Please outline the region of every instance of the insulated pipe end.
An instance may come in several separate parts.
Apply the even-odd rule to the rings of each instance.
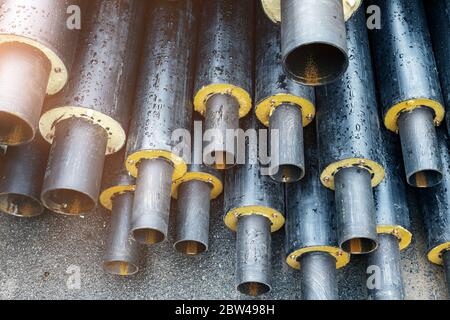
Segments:
[[[194,256],[199,255],[207,251],[208,247],[206,243],[203,243],[199,241],[191,240],[183,240],[175,243],[174,246],[175,250],[176,250],[181,253],[190,256]]]
[[[342,250],[350,254],[354,255],[358,255],[369,254],[375,251],[376,251],[377,247],[378,247],[378,243],[376,239],[362,238],[353,238],[348,240],[341,243],[341,246]]]
[[[429,188],[437,185],[441,183],[443,178],[443,168],[438,146],[438,140],[434,120],[434,111],[426,106],[421,108],[417,108],[411,111],[403,112],[399,117],[398,124],[406,175],[408,184],[414,187],[421,188]]]
[[[26,218],[36,217],[42,214],[44,210],[44,208],[40,201],[28,195],[20,194],[0,194],[0,210],[10,215]]]
[[[265,283],[257,282],[247,282],[238,285],[237,290],[242,294],[253,297],[257,297],[265,294],[270,292],[272,289],[270,285]]]
[[[137,274],[139,270],[139,267],[135,264],[131,262],[125,261],[121,261],[117,260],[119,261],[105,261],[103,264],[103,270],[107,273],[118,276],[131,276]]]
[[[282,183],[294,183],[300,181],[305,175],[305,168],[297,165],[284,164],[284,165],[275,166],[271,168],[271,178],[276,181]]]
[[[320,86],[328,84],[337,80],[346,72],[349,64],[347,53],[342,49],[330,43],[310,43],[297,47],[290,51],[284,56],[283,63],[283,67],[286,73],[291,79],[304,85],[313,86]]]

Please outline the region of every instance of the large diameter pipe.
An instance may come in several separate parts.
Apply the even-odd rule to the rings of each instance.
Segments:
[[[338,240],[341,247],[344,251],[353,254],[367,254],[377,249],[377,234],[375,216],[375,211],[371,181],[371,176],[369,172],[361,168],[347,168],[339,171],[335,177],[335,193],[338,222]]]
[[[450,250],[448,250],[443,253],[443,258],[445,271],[447,286],[449,300],[450,298]]]
[[[68,68],[71,66],[78,40],[79,31],[69,28],[67,11],[70,6],[83,7],[84,2],[79,0],[69,1],[44,0],[39,2],[30,0],[7,0],[2,2],[0,9],[0,144],[11,145],[19,145],[31,142],[35,137],[44,101],[46,95],[53,95],[60,91],[66,84],[68,77]]]
[[[338,290],[336,272],[336,259],[328,253],[320,252],[313,252],[304,254],[300,257],[301,271],[301,280],[302,300],[338,300]]]
[[[266,293],[271,290],[271,221],[265,217],[258,215],[248,215],[240,218],[238,222],[237,237],[237,265],[236,269],[237,287],[238,291],[245,295],[258,296]]]
[[[302,112],[299,106],[287,104],[276,108],[270,118],[270,129],[272,137],[279,137],[275,141],[275,146],[271,145],[272,154],[271,173],[271,177],[276,181],[286,183],[291,183],[301,180],[305,174],[305,167],[304,142],[302,118]]]
[[[51,149],[43,185],[41,197],[43,204],[50,210],[57,213],[69,215],[77,215],[89,213],[96,208],[101,186],[102,176],[108,137],[106,132],[101,127],[81,118],[73,118],[62,121],[57,124],[56,133]]]
[[[326,84],[332,82],[342,76],[347,69],[349,60],[346,39],[346,31],[343,4],[341,0],[301,0],[281,0],[281,8],[282,52],[284,69],[291,78],[303,84],[313,86]]]
[[[433,187],[441,182],[443,167],[439,160],[435,126],[439,126],[444,119],[445,111],[436,65],[422,1],[418,0],[405,1],[401,0],[386,1],[382,0],[372,0],[371,4],[378,6],[382,17],[381,28],[372,30],[372,45],[381,103],[384,116],[384,124],[391,131],[400,133],[404,161],[408,183],[412,186],[422,188]]]
[[[136,181],[136,189],[134,199],[133,213],[131,227],[133,238],[138,242],[142,244],[151,245],[159,243],[165,240],[167,236],[170,210],[173,165],[164,159],[154,159],[152,160],[144,160],[139,166],[139,175]]]
[[[6,155],[1,161],[3,162],[0,168],[0,211],[19,217],[34,217],[43,213],[44,208],[40,200],[40,196],[43,178],[45,173],[45,168],[47,161],[49,150],[48,146],[42,138],[37,138],[31,143],[20,146],[8,148]]]
[[[399,240],[396,236],[388,234],[379,234],[379,248],[368,256],[368,266],[374,273],[375,280],[374,281],[369,288],[369,299],[374,300],[403,300],[405,296],[401,266],[401,261],[399,245]]]
[[[174,246],[176,250],[188,255],[197,255],[208,250],[209,242],[210,201],[211,195],[211,185],[206,182],[193,180],[184,183],[179,186],[178,193],[178,203],[177,230],[176,240]]]
[[[115,275],[128,276],[136,274],[139,270],[139,246],[130,236],[131,217],[133,204],[133,192],[125,192],[125,193],[117,195],[112,199],[112,215],[109,230],[109,236],[103,261],[103,268],[105,272]]]
[[[212,0],[203,2],[202,11],[202,22],[199,34],[199,45],[195,83],[195,90],[194,106],[196,111],[206,117],[205,128],[205,135],[209,141],[205,141],[205,152],[207,165],[220,170],[228,169],[236,164],[236,157],[233,139],[228,138],[228,145],[224,145],[227,137],[233,138],[233,134],[239,127],[239,119],[245,117],[250,111],[252,107],[253,77],[253,61],[254,1],[229,0],[229,1]],[[229,161],[225,161],[228,155]],[[229,135],[225,134],[228,129]]]

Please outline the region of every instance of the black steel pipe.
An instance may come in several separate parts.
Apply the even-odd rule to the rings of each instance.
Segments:
[[[434,264],[443,266],[445,253],[450,249],[450,165],[449,140],[444,128],[437,128],[439,150],[444,169],[443,174],[443,180],[441,184],[431,188],[420,190],[420,201],[422,208],[426,234],[427,254],[428,260]]]
[[[274,171],[272,178],[280,182],[295,182],[301,180],[305,173],[305,168],[303,138],[303,127],[307,126],[313,121],[315,114],[315,101],[314,88],[301,85],[286,76],[282,67],[281,50],[281,31],[280,26],[271,22],[264,13],[260,5],[258,6],[257,19],[256,59],[255,100],[256,104],[255,111],[259,121],[264,125],[274,130],[278,130],[279,136],[276,147],[272,147],[271,156],[273,160],[271,165]]]
[[[370,300],[403,300],[405,296],[401,266],[401,261],[399,245],[399,240],[396,236],[388,234],[379,234],[379,248],[368,256],[368,266],[376,273],[373,275],[375,279],[374,283],[368,288]]]
[[[276,181],[286,183],[291,183],[301,180],[305,174],[304,135],[303,137],[302,111],[298,106],[288,104],[279,106],[274,110],[270,119],[270,126],[271,136],[274,135],[278,137],[275,141],[275,145],[271,144],[271,155],[272,159],[271,166],[271,177]]]
[[[331,84],[316,89],[318,106],[317,118],[321,176],[321,180],[324,186],[336,191],[336,205],[338,221],[338,241],[344,251],[351,253],[367,253],[376,249],[376,238],[377,238],[372,188],[377,186],[384,179],[384,170],[382,164],[382,157],[378,149],[381,144],[380,129],[376,97],[364,10],[361,7],[347,23],[347,43],[349,51],[353,58],[345,75],[340,79]]]
[[[283,65],[288,76],[304,85],[323,85],[334,81],[343,75],[347,68],[349,60],[346,39],[346,31],[343,5],[342,0],[325,0],[321,1],[311,0],[281,0],[281,30]]]
[[[236,161],[236,148],[234,136],[234,130],[239,129],[239,102],[233,96],[226,94],[215,94],[209,98],[206,104],[205,126],[206,130],[206,140],[213,140],[205,145],[204,155],[205,164],[214,168],[221,170],[225,170],[235,165]]]
[[[78,40],[79,31],[69,29],[67,10],[71,5],[84,8],[84,1],[77,0],[69,1],[46,0],[37,2],[30,0],[8,0],[2,2],[0,12],[0,144],[11,145],[18,145],[31,142],[35,137],[44,101],[46,94],[53,95],[60,91],[66,83],[68,78],[68,68],[71,66]]]
[[[370,173],[365,169],[353,167],[355,168],[346,168],[339,171],[335,177],[335,193],[338,224],[338,238],[340,246],[344,251],[353,254],[367,254],[377,249],[377,235],[374,204]]]
[[[300,257],[301,271],[301,282],[302,300],[339,300],[336,272],[336,259],[328,253],[320,252],[311,252],[305,254]]]
[[[448,250],[443,253],[443,257],[445,272],[447,284],[448,296],[450,300],[450,250]]]
[[[42,188],[41,200],[45,207],[54,212],[69,215],[77,215],[89,213],[96,208],[101,186],[102,176],[108,137],[104,129],[100,126],[81,118],[72,118],[61,121],[56,125],[55,138],[52,145]]]
[[[223,141],[226,141],[225,129],[231,130],[231,134],[239,128],[239,118],[245,117],[250,111],[252,106],[253,70],[253,33],[254,1],[228,0],[230,1],[211,0],[203,2],[202,11],[202,23],[199,33],[199,47],[197,59],[197,67],[195,83],[195,97],[194,102],[195,110],[206,117],[205,130],[206,135],[217,133],[217,143],[211,144],[206,152],[210,160],[207,164],[217,169],[223,170],[235,165],[235,149],[230,146],[223,146]],[[231,163],[224,164],[223,158],[228,154]]]
[[[115,275],[128,276],[136,274],[139,270],[139,247],[136,241],[130,238],[130,233],[131,219],[133,204],[133,192],[124,192],[126,193],[116,195],[112,200],[112,216],[109,229],[109,237],[106,246],[106,251],[103,260],[103,268],[105,272]]]
[[[450,33],[450,3],[447,1],[433,0],[429,0],[424,2],[425,7],[428,15],[428,24],[433,44],[435,57],[440,79],[444,102],[445,102],[447,110],[450,108],[450,61],[449,57],[450,49],[450,37],[448,36]],[[450,130],[450,116],[447,111],[446,116],[447,130]]]
[[[174,246],[176,250],[188,255],[197,255],[208,250],[209,242],[210,201],[211,195],[211,185],[206,182],[193,180],[184,183],[179,186],[178,193],[178,205],[177,228],[177,234]]]
[[[23,146],[13,147],[9,147],[5,156],[0,156],[2,163],[0,166],[0,211],[13,215],[21,217],[34,217],[43,213],[44,208],[40,201],[40,196],[43,178],[45,173],[45,168],[47,161],[49,150],[48,146],[42,138],[38,137],[32,142]]]
[[[164,159],[154,159],[152,160],[144,160],[139,166],[139,175],[136,181],[136,189],[134,199],[132,226],[131,226],[133,238],[138,242],[142,244],[152,245],[162,242],[167,238],[170,209],[173,168],[173,165]]]
[[[101,177],[105,156],[117,152],[124,146],[129,119],[129,113],[137,70],[137,60],[133,57],[139,50],[144,1],[125,0],[112,2],[103,0],[92,2],[89,7],[89,13],[85,19],[80,47],[69,83],[61,93],[48,100],[46,112],[41,116],[40,129],[43,136],[52,146],[51,156],[47,169],[42,197],[43,203],[48,209],[65,214],[81,214],[92,210],[96,207],[101,185]]]
[[[442,180],[442,164],[439,155],[436,132],[433,119],[434,115],[432,110],[428,108],[419,108],[409,112],[405,112],[401,114],[398,120],[399,131],[404,158],[406,177],[409,184],[416,187],[423,188],[427,188],[439,184]]]
[[[382,18],[380,29],[372,30],[372,44],[374,55],[374,60],[385,126],[393,132],[399,132],[402,137],[402,143],[403,155],[408,183],[415,187],[431,187],[441,182],[443,168],[438,156],[436,136],[433,126],[439,125],[444,119],[445,111],[429,31],[426,24],[426,19],[422,1],[418,0],[407,1],[399,0],[388,1],[380,0],[372,0],[371,4],[379,6]]]
[[[237,290],[243,294],[253,296],[258,296],[266,293],[271,290],[271,221],[266,217],[258,215],[251,215],[241,217],[238,222],[237,233],[237,265],[236,270]]]

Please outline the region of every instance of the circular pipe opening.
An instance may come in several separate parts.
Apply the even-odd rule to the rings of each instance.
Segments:
[[[79,215],[93,211],[96,207],[96,201],[88,196],[88,195],[75,190],[65,189],[57,189],[55,190],[50,190],[46,192],[42,195],[42,201],[46,208],[54,212],[61,214],[75,216]]]
[[[177,251],[186,255],[195,256],[203,253],[208,250],[207,249],[206,245],[200,242],[196,241],[188,240],[184,240],[186,241],[180,241],[174,244],[174,247]]]
[[[407,178],[408,182],[409,185],[414,186],[418,188],[428,188],[433,187],[441,183],[443,178],[443,176],[441,172],[434,170],[425,170],[414,173]]]
[[[41,203],[37,200],[32,197],[26,195],[18,194],[0,194],[0,210],[6,213],[14,216],[27,218],[39,216],[43,213],[44,209]]]
[[[213,163],[207,163],[206,165],[217,170],[227,170],[235,166],[236,164],[236,160],[234,154],[231,153],[226,151],[216,151],[211,151],[210,155],[207,155],[207,159],[211,159]],[[227,159],[232,159],[231,161],[227,161]]]
[[[299,47],[293,50],[286,55],[284,62],[284,67],[287,74],[295,80],[303,84],[313,86],[326,84],[334,81],[344,74],[348,66],[348,59],[346,53],[339,48],[331,44],[325,43],[311,43]]]
[[[155,229],[147,228],[141,228],[133,230],[132,229],[132,234],[134,239],[139,243],[145,245],[152,245],[160,243],[164,241],[165,239],[165,235],[161,232]]]
[[[272,170],[273,173],[271,175],[272,179],[278,182],[285,183],[292,183],[300,181],[304,176],[305,172],[303,168],[293,165],[283,165],[275,167]]]
[[[343,251],[348,252],[346,253],[357,255],[368,254],[376,250],[378,246],[378,243],[372,239],[366,238],[355,238],[346,241],[342,243],[341,247]]]
[[[238,285],[238,291],[242,294],[250,296],[255,297],[265,294],[271,291],[271,287],[268,285],[263,283],[255,282],[248,282]]]
[[[103,264],[103,267],[104,271],[110,274],[120,276],[129,276],[133,275],[137,273],[139,269],[137,266],[132,263],[124,261],[108,261]]]
[[[33,128],[23,119],[16,115],[10,113],[4,112],[0,112],[0,144],[12,146],[19,145],[32,141],[34,137],[35,133]]]

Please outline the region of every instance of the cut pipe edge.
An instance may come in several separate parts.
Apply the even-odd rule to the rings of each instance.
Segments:
[[[236,243],[237,249],[236,278],[237,278],[237,290],[242,294],[255,297],[271,292],[271,223],[269,219],[259,215],[250,215],[239,218]]]
[[[302,266],[301,271],[301,280],[302,300],[338,300],[338,291],[336,273],[336,259],[328,253],[322,252],[311,252],[303,255],[299,258],[299,262]]]
[[[51,67],[51,63],[44,54],[35,48],[25,44],[12,42],[0,45],[0,144],[12,146],[16,146],[29,143],[35,138],[44,101],[46,94],[46,89],[50,75]]]
[[[46,208],[56,213],[73,216],[92,212],[97,206],[100,189],[108,137],[103,128],[84,119],[78,118],[71,118],[57,123],[56,134],[51,149],[50,155],[41,195],[41,200]]]
[[[40,201],[40,200],[26,194],[10,193],[4,193],[0,195],[0,210],[7,214],[18,217],[23,218],[31,218],[39,216],[44,212],[44,207]]]
[[[368,170],[356,167],[351,168],[345,168],[337,172],[335,179],[335,191],[336,209],[338,220],[338,239],[341,249],[350,254],[360,255],[370,253],[376,250],[378,246],[378,236],[376,227],[375,210],[371,180],[371,176]]]
[[[376,268],[374,276],[375,276],[373,286],[369,287],[369,299],[374,300],[404,300],[405,296],[404,284],[402,276],[400,250],[399,245],[399,241],[396,236],[388,234],[379,234],[379,248],[368,256],[368,264],[369,268]]]
[[[239,101],[231,95],[227,94],[213,94],[206,102],[205,127],[205,139],[212,141],[206,144],[203,158],[206,165],[217,170],[226,170],[232,168],[236,163],[236,149],[235,136],[236,132],[239,128]]]
[[[271,157],[272,161],[271,166],[270,175],[273,180],[283,183],[292,183],[300,181],[305,175],[304,137],[302,119],[302,111],[297,105],[285,104],[276,108],[273,112],[270,119],[271,143]],[[277,145],[272,145],[274,141]],[[274,140],[275,135],[278,139]]]
[[[429,188],[437,185],[441,183],[443,178],[443,168],[438,147],[438,140],[436,130],[434,123],[434,115],[433,110],[426,107],[421,108],[417,108],[411,111],[400,114],[398,121],[399,132],[401,141],[407,181],[409,185],[419,188]]]
[[[209,247],[209,234],[211,185],[205,182],[193,180],[184,183],[179,187],[178,200],[177,233],[174,248],[179,252],[189,256],[193,256],[201,254],[207,251]]]
[[[168,227],[170,211],[172,178],[174,169],[173,164],[162,158],[148,160],[142,160],[139,166],[139,174],[136,181],[136,188],[134,198],[133,210],[131,226],[131,233],[134,240],[143,245],[153,245],[165,241],[168,233]]]

